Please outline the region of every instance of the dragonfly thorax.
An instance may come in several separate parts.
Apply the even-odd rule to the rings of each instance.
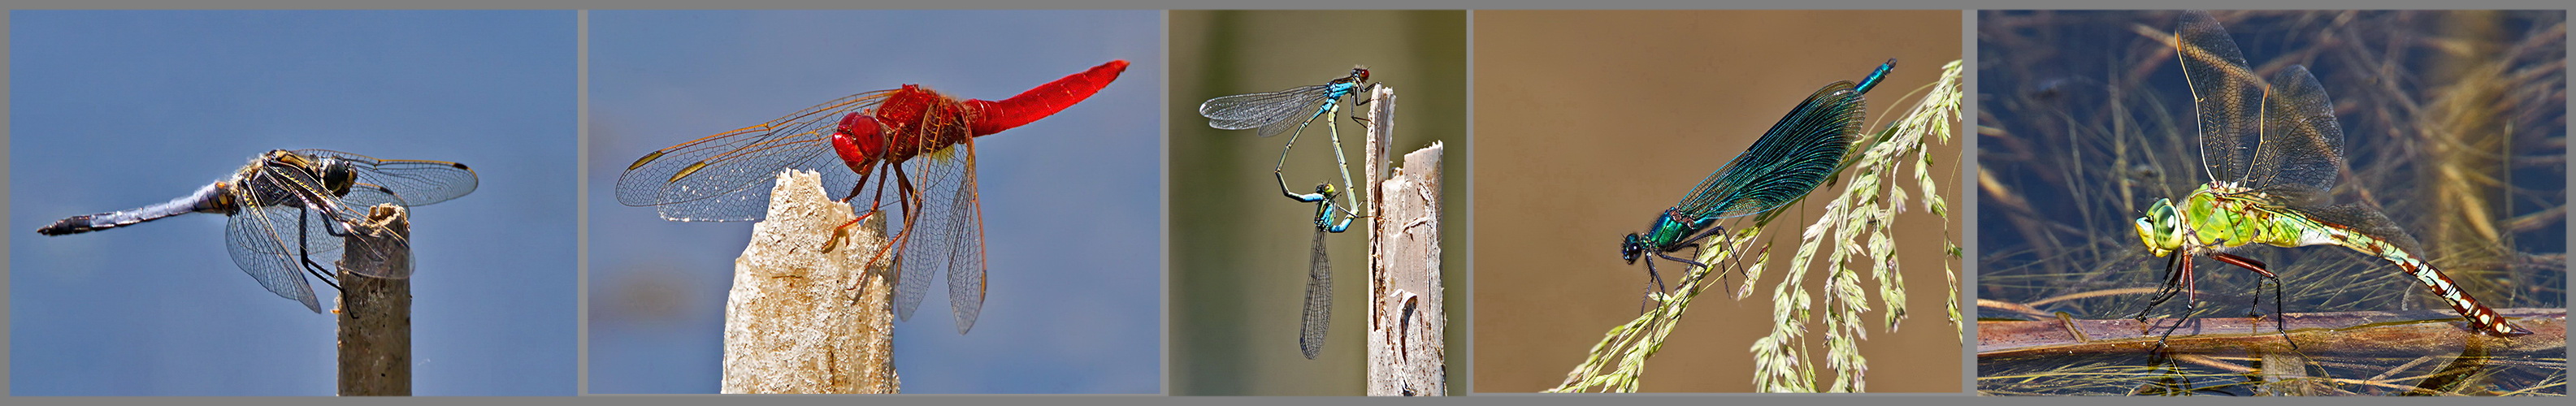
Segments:
[[[2253,190],[2244,186],[2241,182],[2233,181],[2213,181],[2202,186],[2196,189],[2194,193],[2195,195],[2207,193],[2228,194],[2235,194],[2249,192]]]
[[[835,151],[854,172],[865,175],[878,163],[900,163],[917,156],[943,150],[977,135],[971,129],[975,117],[960,102],[934,91],[914,85],[905,86],[888,94],[873,110],[848,113],[834,128],[831,138]]]
[[[326,202],[327,198],[346,196],[356,183],[356,174],[347,161],[328,157],[313,157],[285,150],[273,150],[260,156],[237,172],[232,179],[226,181],[235,192],[248,194],[249,202],[231,198],[225,205],[246,204],[257,206],[272,206],[305,207],[307,202]],[[316,191],[330,194],[330,196],[313,196]]]
[[[2142,241],[2154,254],[2161,256],[2178,251],[2188,254],[2222,251],[2254,243],[2291,247],[2331,243],[2325,233],[2307,231],[2325,229],[2324,225],[2297,216],[2282,214],[2259,193],[2230,182],[2214,182],[2200,188],[2178,203],[2163,198],[2149,208],[2145,216],[2136,220],[2136,227]]]
[[[1668,209],[1657,216],[1645,233],[1628,235],[1623,243],[1623,257],[1632,263],[1638,257],[1644,254],[1677,251],[1687,246],[1688,241],[1713,226],[1718,219],[1714,218],[1700,218],[1684,221],[1674,216],[1674,212]]]

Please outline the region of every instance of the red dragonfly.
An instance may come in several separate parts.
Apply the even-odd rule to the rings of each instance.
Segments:
[[[976,183],[974,138],[1025,125],[1079,103],[1116,79],[1130,63],[1114,60],[998,101],[974,99],[961,101],[917,85],[863,93],[820,104],[765,123],[696,139],[647,154],[630,165],[618,181],[619,202],[628,206],[654,206],[662,218],[673,221],[750,221],[762,219],[768,207],[768,186],[781,170],[798,169],[823,173],[827,187],[847,185],[847,194],[836,197],[843,202],[864,196],[871,200],[860,220],[894,210],[901,216],[901,230],[870,260],[872,264],[899,249],[897,302],[900,316],[908,321],[938,272],[947,271],[952,307],[961,335],[972,329],[985,296],[984,234]],[[841,226],[826,249],[836,245],[852,222]]]

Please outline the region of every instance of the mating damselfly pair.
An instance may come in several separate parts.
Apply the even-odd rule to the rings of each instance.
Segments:
[[[1229,130],[1257,129],[1256,135],[1267,138],[1286,131],[1290,136],[1283,144],[1273,172],[1281,194],[1296,202],[1314,204],[1316,208],[1311,221],[1314,227],[1306,297],[1300,329],[1300,349],[1307,359],[1317,358],[1328,331],[1332,301],[1332,275],[1325,237],[1329,234],[1346,232],[1354,219],[1360,217],[1352,192],[1365,189],[1354,186],[1340,139],[1336,117],[1344,105],[1358,106],[1368,90],[1376,88],[1369,81],[1370,71],[1364,67],[1353,67],[1348,75],[1317,85],[1300,86],[1278,91],[1232,95],[1210,99],[1199,105],[1198,114],[1208,118],[1210,127]],[[1337,187],[1328,181],[1317,184],[1311,193],[1300,193],[1287,184],[1283,170],[1295,141],[1305,128],[1318,118],[1323,118],[1332,141],[1336,169],[1341,173],[1342,185]]]

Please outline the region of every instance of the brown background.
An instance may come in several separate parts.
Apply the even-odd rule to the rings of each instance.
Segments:
[[[1920,96],[1904,97],[1932,82],[1944,64],[1961,57],[1960,11],[1639,11],[1635,12],[1476,12],[1474,18],[1474,304],[1475,392],[1533,392],[1557,386],[1607,330],[1638,316],[1647,279],[1642,265],[1626,265],[1617,254],[1620,236],[1643,230],[1655,215],[1748,146],[1803,97],[1833,80],[1859,80],[1888,57],[1901,60],[1886,82],[1869,94],[1867,124],[1873,132]],[[1933,149],[1935,177],[1952,206],[1952,220],[1945,233],[1940,219],[1912,206],[1896,224],[1911,316],[1896,333],[1877,328],[1884,305],[1863,316],[1872,326],[1861,348],[1871,367],[1867,388],[1872,392],[1961,392],[1962,343],[1944,315],[1944,261],[1940,236],[1959,237],[1959,139]],[[1821,189],[1804,206],[1790,207],[1764,234],[1775,242],[1773,266],[1746,300],[1734,301],[1715,288],[1702,296],[1648,366],[1641,390],[1653,392],[1744,392],[1752,390],[1753,362],[1748,349],[1771,325],[1769,291],[1784,272],[1800,227],[1813,223],[1840,184]],[[1813,362],[1823,363],[1823,326],[1818,322],[1807,336]],[[1809,275],[1810,291],[1821,295],[1822,269]],[[1670,283],[1683,268],[1658,264]],[[1819,380],[1832,379],[1819,364]]]

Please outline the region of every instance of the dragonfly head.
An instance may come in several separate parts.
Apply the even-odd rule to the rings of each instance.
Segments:
[[[868,171],[862,167],[872,168],[875,162],[887,152],[887,138],[883,134],[885,127],[873,117],[863,112],[848,113],[834,128],[831,138],[834,150],[853,171],[864,174]]]
[[[346,196],[357,182],[355,172],[350,161],[334,158],[323,158],[319,163],[316,174],[323,184],[333,196]]]
[[[1659,249],[1648,235],[1657,236],[1666,236],[1681,226],[1676,223],[1673,210],[1668,209],[1661,213],[1652,221],[1644,234],[1632,233],[1625,236],[1622,245],[1622,258],[1632,265],[1643,255],[1652,250]],[[1712,224],[1716,219],[1703,219],[1698,222],[1703,227],[1707,224]],[[1700,229],[1695,227],[1690,229]]]
[[[1359,82],[1368,82],[1370,75],[1370,71],[1364,67],[1356,66],[1351,71],[1350,77],[1355,79]]]
[[[2135,220],[2135,227],[2141,241],[2152,254],[2159,257],[2166,256],[2181,247],[2183,236],[2180,229],[2182,221],[2176,208],[2169,199],[2161,199],[2150,206],[2144,216]]]
[[[1622,257],[1629,265],[1634,265],[1641,255],[1646,249],[1646,245],[1643,238],[1638,233],[1631,233],[1625,236],[1621,247]]]

